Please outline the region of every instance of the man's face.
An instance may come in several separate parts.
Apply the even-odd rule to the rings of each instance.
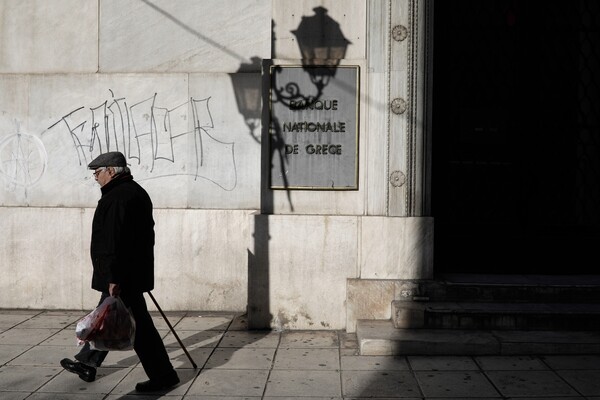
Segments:
[[[108,167],[101,167],[97,169],[96,169],[93,174],[94,174],[96,180],[101,187],[107,184],[112,178],[112,172],[113,172],[112,168]]]

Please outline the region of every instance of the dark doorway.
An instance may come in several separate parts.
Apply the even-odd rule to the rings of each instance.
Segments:
[[[432,138],[433,148],[432,211],[435,221],[435,272],[564,274],[597,273],[600,257],[600,3],[594,0],[502,0],[492,1],[470,0],[434,0],[434,30]]]

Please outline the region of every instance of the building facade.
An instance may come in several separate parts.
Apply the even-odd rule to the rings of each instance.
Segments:
[[[461,243],[460,238],[442,242],[441,266],[434,262],[434,217],[435,193],[432,172],[436,154],[432,146],[434,91],[449,86],[434,73],[434,2],[425,0],[180,0],[7,0],[0,2],[0,222],[0,308],[89,309],[95,306],[96,296],[90,288],[89,244],[91,221],[100,192],[86,164],[103,151],[118,150],[126,154],[134,178],[149,191],[154,203],[156,226],[156,296],[165,310],[247,311],[250,326],[284,329],[355,329],[356,319],[390,318],[392,300],[413,295],[411,283],[433,279],[436,271],[460,272],[461,258],[449,253]],[[316,59],[351,68],[357,75],[350,91],[340,88],[341,98],[354,100],[342,106],[356,128],[356,140],[343,148],[355,153],[352,187],[309,187],[273,186],[274,175],[291,165],[285,145],[277,146],[273,117],[274,97],[290,94],[273,84],[274,66],[305,67]],[[450,202],[442,193],[438,197],[443,229],[452,230],[456,223],[442,207]],[[341,57],[327,41],[333,28],[344,48]],[[321,163],[304,176],[310,181],[331,168]],[[449,94],[456,86],[437,96],[447,101],[438,108],[458,107]],[[584,216],[596,218],[591,226],[596,238],[597,205]],[[493,108],[474,111],[477,116],[507,111]],[[597,113],[591,135],[597,143]],[[592,95],[591,107],[597,107],[598,95]],[[458,116],[465,108],[442,114]],[[589,199],[597,195],[597,184],[592,187]],[[451,60],[455,53],[439,51]],[[597,146],[591,143],[592,154],[598,155]],[[481,185],[477,178],[468,185]]]

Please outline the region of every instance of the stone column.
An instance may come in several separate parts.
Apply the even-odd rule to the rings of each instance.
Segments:
[[[405,217],[414,216],[426,216],[430,214],[429,183],[431,146],[428,132],[429,122],[430,85],[428,81],[431,65],[427,52],[431,50],[431,21],[432,2],[427,0],[370,0],[368,7],[368,29],[367,58],[369,75],[368,154],[368,189],[370,194],[367,209],[368,215],[379,215]]]

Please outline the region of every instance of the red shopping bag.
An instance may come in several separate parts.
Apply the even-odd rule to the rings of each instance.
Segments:
[[[76,334],[80,345],[88,341],[92,348],[99,350],[129,350],[133,349],[135,333],[135,322],[132,315],[123,302],[119,297],[109,296],[94,310],[79,321],[76,327]]]

